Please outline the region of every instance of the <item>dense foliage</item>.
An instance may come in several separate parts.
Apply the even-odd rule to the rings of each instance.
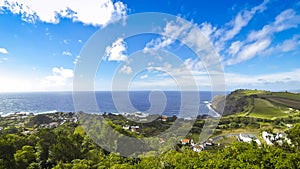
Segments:
[[[300,141],[300,125],[298,124],[287,132],[288,136],[293,141],[293,145],[273,146],[269,146],[263,145],[259,147],[254,143],[235,143],[227,147],[220,148],[218,151],[203,151],[199,153],[193,152],[187,147],[182,147],[175,150],[171,150],[159,155],[148,157],[142,157],[137,159],[121,157],[117,154],[107,152],[95,144],[88,136],[81,132],[78,132],[78,127],[76,123],[67,123],[54,129],[39,129],[34,133],[27,135],[20,133],[2,133],[0,136],[0,168],[7,169],[16,169],[29,168],[33,169],[44,168],[64,168],[68,169],[108,168],[300,168],[300,154],[299,149]]]

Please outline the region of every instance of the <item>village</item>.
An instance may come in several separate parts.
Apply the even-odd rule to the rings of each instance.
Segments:
[[[31,134],[37,132],[38,129],[43,128],[56,128],[61,125],[62,125],[67,122],[77,123],[78,119],[78,118],[75,113],[66,113],[60,112],[45,114],[40,114],[34,115],[33,113],[25,112],[14,112],[14,113],[1,117],[0,130],[0,132],[14,132],[18,131],[26,135]]]
[[[14,132],[18,131],[25,135],[28,135],[37,132],[38,129],[45,128],[55,128],[68,122],[71,123],[78,123],[78,118],[76,113],[64,113],[60,112],[45,114],[40,114],[34,115],[33,113],[23,112],[16,112],[1,118],[0,128],[0,132]],[[248,143],[255,142],[259,147],[263,144],[272,145],[276,144],[281,145],[285,142],[291,145],[291,141],[287,138],[285,133],[282,132],[278,133],[273,133],[265,131],[261,131],[258,139],[256,134],[250,133],[240,133],[220,135],[212,137],[207,140],[203,142],[196,142],[192,139],[188,138],[184,138],[178,141],[179,145],[186,147],[193,151],[198,152],[208,149],[212,149],[227,145],[228,144],[223,144],[221,140],[228,138],[233,138],[233,142],[244,142]],[[129,113],[121,115],[123,116],[139,122],[147,122],[150,118],[148,114],[138,112],[130,114]],[[133,133],[140,134],[143,132],[143,125],[133,125],[125,124],[127,125],[122,125],[122,129]],[[156,120],[165,124],[169,121],[167,116],[163,115]],[[110,116],[119,116],[114,114],[110,114]],[[161,139],[161,143],[166,140]],[[288,127],[292,128],[292,125]]]

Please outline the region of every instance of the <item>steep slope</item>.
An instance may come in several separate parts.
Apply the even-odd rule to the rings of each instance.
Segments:
[[[222,112],[223,106],[224,108],[223,115],[239,114],[240,115],[265,118],[269,118],[287,116],[294,112],[299,112],[300,106],[300,94],[291,93],[287,92],[274,92],[258,90],[240,90],[242,89],[232,92],[226,96],[217,96],[213,98],[212,103],[212,107],[218,112]]]

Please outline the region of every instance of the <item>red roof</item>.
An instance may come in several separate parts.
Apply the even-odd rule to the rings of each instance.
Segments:
[[[184,143],[189,143],[191,141],[188,139],[181,139],[181,142]]]

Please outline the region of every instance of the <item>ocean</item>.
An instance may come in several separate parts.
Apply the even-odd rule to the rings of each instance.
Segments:
[[[112,96],[112,92],[104,91],[96,91],[95,94],[99,110],[100,111],[95,113],[127,113],[142,112],[150,114],[162,114],[168,116],[178,115],[180,108],[184,108],[184,111],[194,110],[195,106],[199,106],[198,115],[206,115],[217,116],[216,112],[210,109],[209,104],[213,97],[213,94],[220,94],[216,92],[214,93],[206,91],[198,92],[200,100],[199,101],[199,105],[195,105],[189,104],[192,100],[186,99],[181,102],[181,93],[177,91],[164,91],[166,103],[162,110],[160,110],[162,106],[159,106],[159,103],[155,103],[155,100],[161,101],[154,97],[161,97],[161,95],[152,93],[148,91],[133,91],[129,92],[130,100],[133,107],[128,106],[126,101],[122,101],[122,97],[120,100],[117,109]],[[8,115],[8,114],[16,112],[28,112],[36,114],[44,113],[61,112],[72,112],[79,111],[74,109],[73,97],[72,92],[34,92],[30,93],[0,93],[0,112],[2,116]],[[151,109],[151,105],[150,101],[155,104],[158,104],[159,109],[158,107],[157,112],[155,109]],[[113,94],[116,95],[123,93],[121,92],[117,92]]]

